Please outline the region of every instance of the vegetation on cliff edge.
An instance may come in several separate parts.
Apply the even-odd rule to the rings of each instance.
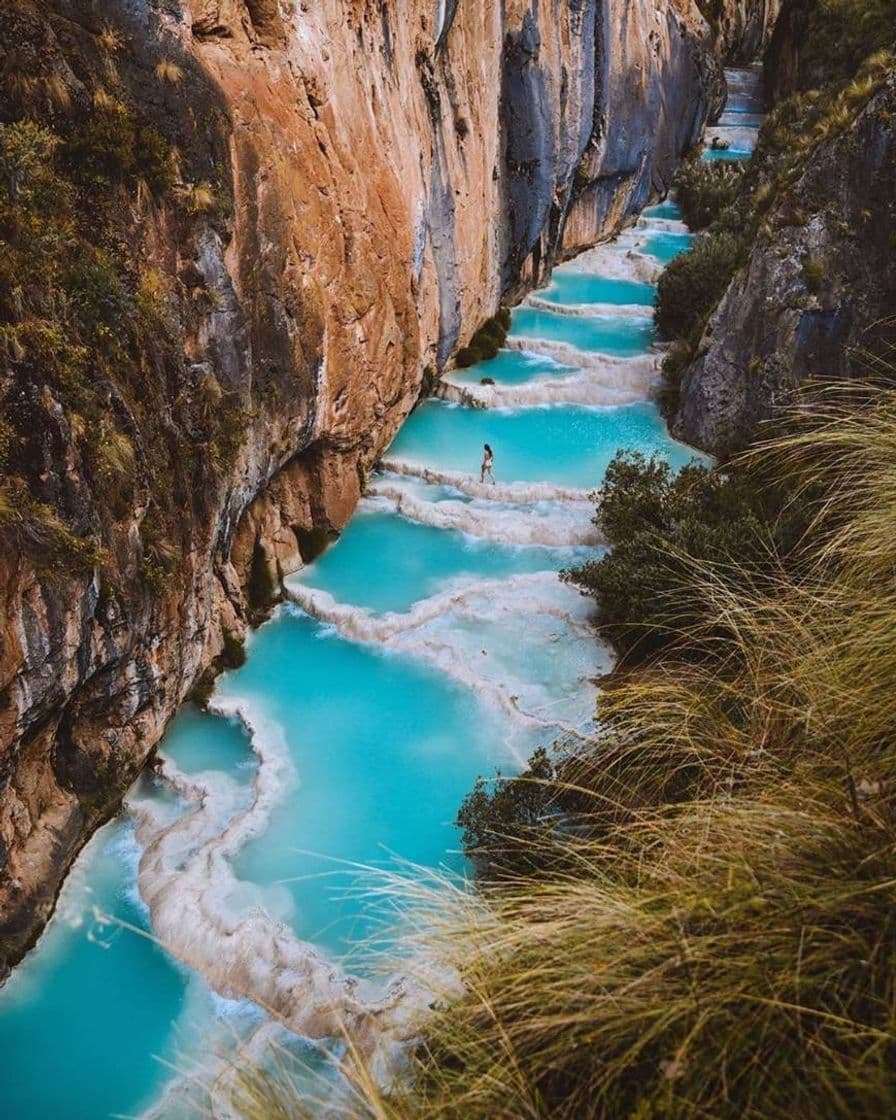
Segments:
[[[212,376],[197,379],[185,362],[184,328],[202,308],[199,287],[188,301],[173,257],[165,254],[157,231],[163,225],[187,240],[197,219],[190,206],[189,172],[209,162],[192,151],[199,146],[174,117],[148,118],[140,105],[153,96],[164,104],[172,70],[147,76],[131,53],[125,33],[97,23],[96,32],[48,13],[44,19],[24,0],[0,12],[2,37],[19,45],[0,73],[0,344],[2,431],[0,442],[0,532],[8,546],[26,553],[39,565],[65,570],[102,565],[112,585],[131,579],[157,592],[170,584],[181,546],[174,524],[184,509],[204,500],[215,473],[234,453],[244,430],[233,422],[240,412]],[[217,123],[206,115],[204,145],[224,141]],[[206,91],[194,81],[190,95],[193,111],[205,110]],[[138,519],[141,539],[135,550],[131,522]]]

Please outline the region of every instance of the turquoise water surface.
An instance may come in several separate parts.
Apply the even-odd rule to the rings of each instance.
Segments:
[[[619,449],[637,450],[647,454],[657,451],[667,456],[674,465],[681,466],[695,455],[694,451],[672,440],[654,405],[643,403],[611,408],[589,408],[562,405],[514,411],[473,410],[437,401],[427,401],[414,412],[389,450],[390,459],[404,459],[449,471],[477,472],[484,442],[491,445],[495,453],[495,473],[498,480],[545,481],[559,485],[592,488],[599,486],[609,462]]]
[[[643,247],[643,251],[655,257],[663,263],[666,264],[691,248],[694,241],[693,235],[686,233],[677,233],[661,231],[654,233],[647,237]]]
[[[547,375],[556,376],[567,376],[574,371],[574,367],[565,366],[547,357],[516,349],[502,349],[495,358],[452,372],[452,379],[479,383],[483,376],[492,379],[495,383],[512,385],[519,384]]]
[[[248,664],[222,682],[221,692],[261,709],[283,729],[300,778],[297,790],[275,810],[265,834],[245,847],[235,866],[239,878],[271,889],[265,899],[303,937],[338,955],[357,952],[365,937],[383,932],[390,923],[389,907],[366,893],[359,867],[397,866],[395,858],[426,866],[463,870],[453,818],[475,775],[514,760],[501,749],[502,729],[474,695],[411,658],[347,640],[296,610],[284,609],[253,638]],[[369,576],[369,559],[362,564]]]
[[[704,161],[744,161],[751,159],[752,151],[732,148],[724,150],[714,150],[706,148],[701,156]]]
[[[136,897],[133,829],[122,820],[106,827],[94,838],[76,873],[86,883],[69,881],[60,910],[39,944],[3,989],[0,1010],[0,1067],[4,1072],[2,1087],[2,1115],[9,1120],[93,1120],[141,1108],[159,1091],[171,1074],[153,1055],[173,1061],[189,1039],[179,1035],[174,1025],[187,1006],[187,978],[165,953],[150,940],[121,927],[96,920],[93,910],[146,931],[146,912]]]
[[[550,285],[540,294],[541,298],[551,303],[568,304],[643,305],[647,308],[654,304],[656,297],[656,285],[630,280],[608,278],[561,267],[553,271]]]
[[[681,210],[675,202],[670,199],[667,199],[662,202],[645,208],[642,212],[642,215],[647,218],[657,218],[678,221],[682,220]]]
[[[564,550],[510,546],[408,521],[395,513],[358,512],[337,543],[299,577],[302,584],[328,591],[336,600],[379,612],[405,611],[413,604],[438,592],[450,581],[471,576],[488,579],[500,579],[513,575],[561,567],[571,559],[572,553]],[[376,579],[371,578],[371,557],[376,557]]]
[[[759,129],[764,119],[764,114],[746,109],[729,109],[723,114],[718,123],[719,127],[754,128]]]
[[[618,357],[630,357],[645,352],[653,342],[654,328],[652,318],[590,316],[568,315],[525,306],[514,311],[510,335],[567,343],[579,350],[597,352]]]

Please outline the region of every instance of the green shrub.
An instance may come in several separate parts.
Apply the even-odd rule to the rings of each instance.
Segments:
[[[467,346],[460,349],[455,357],[455,365],[459,368],[466,368],[475,363],[494,359],[505,342],[511,319],[510,311],[506,308],[501,308],[496,315],[481,325],[474,334]]]
[[[736,556],[742,572],[759,571],[772,536],[786,548],[798,532],[789,519],[776,519],[778,496],[773,489],[760,487],[737,471],[715,470],[693,463],[675,474],[665,460],[633,453],[619,453],[608,468],[595,520],[611,550],[600,558],[563,573],[563,578],[596,600],[602,632],[629,662],[651,656],[678,638],[681,629],[700,621],[705,606],[683,591],[692,563],[724,563]]]
[[[700,238],[688,252],[674,259],[666,268],[659,279],[656,312],[656,322],[661,337],[668,340],[679,339],[692,340],[699,336],[708,318],[725,292],[744,255],[744,245],[738,237],[729,233],[711,233]]]
[[[810,10],[809,24],[801,40],[798,58],[798,84],[801,89],[810,89],[851,78],[864,61],[875,52],[892,47],[896,22],[896,0],[819,0]]]
[[[55,211],[64,200],[65,192],[63,185],[53,168],[53,159],[58,146],[58,137],[29,119],[8,124],[0,125],[0,182],[9,201],[34,212]]]
[[[134,175],[145,181],[154,193],[161,196],[169,192],[174,185],[176,178],[172,149],[169,143],[158,130],[152,127],[143,127],[137,132],[134,157]]]
[[[0,529],[6,541],[13,540],[16,547],[28,550],[39,568],[62,569],[65,573],[91,571],[104,561],[106,555],[96,537],[80,535],[51,507],[27,494],[17,479],[3,486],[0,504]]]
[[[98,99],[90,116],[72,131],[65,148],[66,160],[73,176],[85,185],[106,186],[121,182],[132,172],[135,164],[136,140],[136,127],[130,112],[122,102],[105,95]]]
[[[222,669],[234,670],[241,667],[246,661],[245,642],[227,630],[223,638],[223,648],[218,660]]]
[[[544,748],[538,748],[531,757],[527,769],[518,776],[507,778],[497,774],[493,784],[480,777],[464,800],[457,816],[456,824],[462,831],[462,843],[467,856],[475,862],[478,877],[493,879],[522,871],[531,872],[544,865],[540,855],[549,861],[549,844],[532,845],[534,832],[543,838],[549,833],[551,820],[556,818],[554,780],[556,776],[555,765]]]
[[[121,341],[133,310],[132,303],[125,289],[118,271],[109,256],[99,250],[92,252],[86,251],[78,254],[65,270],[62,281],[67,290],[79,329],[93,345],[102,348]]]

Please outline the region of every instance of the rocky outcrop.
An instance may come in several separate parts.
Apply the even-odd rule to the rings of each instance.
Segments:
[[[723,60],[731,65],[748,64],[758,59],[772,34],[784,0],[702,0],[700,7],[710,24],[716,37],[716,47]]]
[[[671,427],[678,437],[716,454],[741,448],[755,436],[758,423],[773,416],[777,404],[806,379],[839,380],[868,368],[861,352],[875,349],[876,339],[896,305],[894,214],[896,210],[896,76],[892,76],[861,112],[850,128],[816,148],[798,182],[779,202],[755,242],[746,267],[739,271],[710,321],[700,346],[700,355],[683,378],[680,403]]]
[[[766,50],[764,72],[765,96],[768,104],[772,105],[795,92],[811,79],[806,73],[806,67],[803,58],[807,47],[810,43],[810,23],[818,7],[818,0],[785,0]]]
[[[416,401],[424,374],[440,370],[497,306],[547,274],[554,261],[612,232],[669,181],[675,164],[719,101],[721,84],[702,20],[689,0],[507,0],[503,3],[416,2],[397,7],[379,0],[110,0],[102,5],[14,0],[0,14],[0,121],[33,113],[68,137],[78,122],[83,158],[108,158],[108,144],[134,179],[118,184],[96,260],[126,259],[135,283],[127,307],[152,303],[160,334],[152,348],[137,339],[101,364],[80,350],[75,357],[91,369],[77,387],[45,373],[42,352],[22,344],[21,301],[12,298],[0,393],[12,423],[2,434],[9,488],[41,517],[5,516],[0,570],[5,616],[0,653],[0,973],[24,951],[50,912],[61,877],[92,828],[110,814],[198,675],[249,619],[259,570],[269,581],[298,566],[315,532],[341,529],[361,492],[364,475]],[[147,152],[171,145],[177,181],[156,198],[133,148],[134,136]],[[130,113],[140,126],[126,136],[112,135]]]

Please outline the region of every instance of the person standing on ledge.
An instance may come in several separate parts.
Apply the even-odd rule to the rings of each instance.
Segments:
[[[495,479],[493,471],[493,452],[490,446],[486,443],[484,446],[484,451],[483,460],[481,466],[480,482],[484,484],[487,476],[492,484],[495,484]]]

